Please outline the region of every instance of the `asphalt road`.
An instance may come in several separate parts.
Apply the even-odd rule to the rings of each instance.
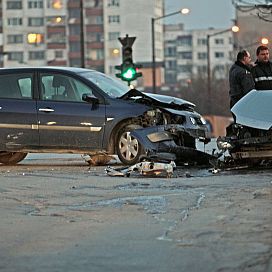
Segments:
[[[179,168],[175,178],[168,179],[163,177],[149,178],[135,175],[129,178],[108,177],[104,172],[104,166],[90,167],[77,155],[30,155],[18,166],[0,166],[0,271],[42,272],[47,271],[167,271],[216,271],[220,272],[237,271],[272,271],[272,174],[271,170],[219,172],[213,175],[208,169],[186,168]]]

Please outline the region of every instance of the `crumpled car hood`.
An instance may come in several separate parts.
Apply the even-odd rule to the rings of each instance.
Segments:
[[[235,104],[231,110],[236,117],[236,123],[250,127],[260,129],[267,130],[272,128],[272,90],[252,90],[245,96]]]
[[[192,110],[195,106],[194,104],[188,101],[179,98],[163,95],[153,94],[149,93],[141,92],[135,89],[132,89],[129,91],[121,97],[119,98],[122,99],[126,99],[124,100],[133,99],[139,102],[152,104],[157,106],[182,110]]]

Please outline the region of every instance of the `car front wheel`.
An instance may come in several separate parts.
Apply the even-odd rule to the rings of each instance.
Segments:
[[[141,127],[137,125],[129,125],[124,127],[119,131],[117,138],[116,149],[117,147],[117,154],[121,162],[127,165],[132,165],[138,162],[141,155],[145,153],[142,146],[137,139],[131,136],[130,132],[133,130]]]
[[[6,152],[2,151],[1,153],[0,151],[0,163],[7,165],[14,165],[23,160],[27,155],[27,153],[17,152]]]

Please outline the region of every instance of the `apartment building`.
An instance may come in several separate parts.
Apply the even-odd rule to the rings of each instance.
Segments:
[[[2,62],[2,66],[6,67],[15,66],[34,65],[86,66],[100,71],[104,71],[104,41],[103,18],[103,0],[46,0],[48,1],[36,0],[21,1],[13,0],[4,0],[1,4],[1,33],[0,37]],[[82,63],[83,58],[81,54],[81,42],[82,38],[81,34],[83,29],[84,37],[84,63]],[[83,14],[83,21],[81,21],[81,10]]]
[[[208,48],[207,44],[209,40],[210,63],[209,63],[211,74],[213,78],[226,78],[230,66],[234,60],[234,55],[233,51],[234,47],[234,39],[233,32],[221,29],[184,30],[183,24],[179,25],[166,25],[165,28],[165,78],[166,85],[186,85],[195,77],[207,78],[208,56]]]

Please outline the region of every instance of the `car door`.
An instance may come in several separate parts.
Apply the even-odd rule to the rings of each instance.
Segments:
[[[25,72],[21,69],[19,70],[10,71],[4,70],[0,72],[0,150],[11,150],[18,151],[24,149],[22,148],[34,147],[39,145],[38,125],[36,107],[36,100],[33,99],[33,93],[35,88],[34,79],[34,72]]]
[[[92,88],[79,80],[69,75],[54,73],[46,73],[40,73],[39,78],[42,92],[40,96],[40,100],[37,103],[39,125],[40,141],[41,147],[48,147],[54,149],[79,150],[100,150],[103,138],[105,119],[105,105],[100,98],[100,103],[96,104],[89,103],[82,100],[82,93],[94,94]]]

